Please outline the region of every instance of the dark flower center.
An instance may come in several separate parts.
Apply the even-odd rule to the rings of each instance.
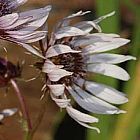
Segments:
[[[7,14],[11,14],[12,12],[13,11],[9,8],[8,1],[4,0],[0,0],[0,16],[3,16]]]
[[[80,76],[81,77],[85,77],[86,75],[86,73],[84,69],[85,69],[85,66],[82,55],[79,53],[69,53],[65,54],[62,54],[54,58],[53,57],[51,61],[55,64],[57,65],[61,65],[65,66],[62,68],[70,72],[74,72],[73,73],[71,76],[67,76],[62,78],[58,81],[58,83],[62,83],[60,84],[65,83],[66,85],[70,85],[72,84],[74,79]]]

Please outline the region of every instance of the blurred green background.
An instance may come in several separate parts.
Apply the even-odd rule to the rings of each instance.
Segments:
[[[85,20],[83,19],[90,20],[94,19],[99,16],[104,15],[112,11],[116,11],[115,15],[105,20],[101,24],[104,33],[118,33],[122,37],[130,39],[131,41],[128,45],[124,46],[117,50],[112,52],[116,53],[127,54],[137,57],[137,60],[121,64],[121,66],[127,70],[130,74],[131,78],[128,82],[124,82],[103,76],[94,76],[93,80],[110,85],[121,91],[125,92],[129,98],[129,103],[119,107],[127,111],[127,113],[122,115],[95,115],[101,120],[97,125],[100,129],[102,133],[98,134],[92,130],[87,130],[75,122],[63,111],[61,112],[57,106],[50,99],[48,102],[45,115],[36,133],[35,132],[34,140],[140,140],[140,58],[139,60],[140,54],[140,0],[73,0],[29,0],[24,6],[19,8],[23,11],[32,8],[37,8],[42,7],[46,5],[51,4],[53,7],[48,20],[49,30],[51,30],[53,26],[59,19],[79,10],[84,10],[82,11],[91,10],[92,13],[83,17],[75,19],[76,21]],[[19,81],[18,84],[27,102],[32,120],[33,122],[36,118],[38,113],[42,108],[41,103],[39,99],[41,95],[41,91],[40,90],[43,84],[42,79],[38,78],[37,80],[27,83],[23,81]],[[13,44],[1,41],[0,40],[0,45],[7,47],[8,51],[8,55],[2,50],[0,51],[0,55],[4,57],[7,56],[10,61],[15,62],[25,60],[26,62],[24,67],[22,76],[25,80],[33,77],[39,73],[33,67],[28,67],[37,59],[23,53],[23,49]],[[20,114],[16,114],[16,115],[10,118],[5,119],[3,124],[0,127],[0,140],[22,140],[23,134],[19,117]],[[12,89],[9,89],[8,93],[5,93],[5,89],[0,89],[0,109],[10,107],[15,107],[20,105]],[[80,110],[82,110],[78,105],[74,105]]]

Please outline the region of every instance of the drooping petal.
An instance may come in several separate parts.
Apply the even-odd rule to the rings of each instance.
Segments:
[[[101,74],[108,76],[112,76],[111,77],[126,81],[130,79],[130,76],[129,75],[125,70],[118,66],[110,64],[106,64],[100,63],[102,64],[91,64],[87,65],[87,71],[92,72],[98,73]]]
[[[52,100],[54,100],[57,105],[61,108],[66,108],[69,104],[70,103],[70,99],[56,98],[52,93],[51,96]]]
[[[67,106],[66,109],[69,115],[76,121],[83,126],[88,128],[96,130],[99,134],[100,132],[100,130],[98,128],[90,126],[87,124],[85,123],[93,123],[98,122],[98,119],[94,117],[87,114],[81,112],[75,109],[70,106]]]
[[[91,113],[104,114],[114,114],[125,113],[124,111],[120,110],[116,107],[102,100],[100,100],[100,99],[89,94],[83,90],[79,87],[75,85],[74,86],[74,91],[71,87],[67,87],[67,89],[69,92],[73,97],[76,102],[83,108],[88,111],[93,112]]]
[[[55,82],[58,81],[62,78],[66,76],[69,76],[73,74],[73,72],[70,72],[63,69],[61,69],[57,68],[59,69],[55,69],[49,73],[48,72],[48,76],[50,80]]]
[[[67,106],[66,111],[67,109],[68,114],[70,114],[70,116],[73,116],[71,117],[82,122],[89,123],[99,122],[98,121],[98,119],[94,117],[87,114],[81,112],[75,109],[70,106]]]
[[[42,69],[43,72],[48,73],[49,73],[56,69],[63,68],[63,65],[57,65],[53,64],[53,62],[48,59],[46,59]]]
[[[120,63],[130,60],[136,60],[136,58],[132,56],[126,55],[111,54],[109,53],[103,53],[99,54],[95,54],[86,56],[88,57],[86,61],[86,63],[101,63],[116,64]]]
[[[69,46],[61,44],[57,44],[57,45],[52,46],[47,50],[46,54],[46,58],[57,56],[60,54],[69,53],[78,53],[81,51],[77,51],[70,48]]]
[[[65,86],[62,84],[56,84],[54,85],[47,85],[50,89],[52,93],[56,96],[60,96],[65,93],[64,92]]]
[[[90,94],[94,95],[99,98],[104,100],[105,101],[106,101],[113,104],[122,104],[128,102],[128,100],[125,94],[113,88],[106,85],[97,83],[90,81],[84,81],[86,80],[79,78],[81,79],[76,80],[76,85],[77,83],[80,87],[84,87],[89,93],[90,91]]]

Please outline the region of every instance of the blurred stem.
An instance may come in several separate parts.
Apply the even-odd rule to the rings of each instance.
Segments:
[[[44,96],[42,100],[41,108],[37,118],[35,122],[31,131],[29,132],[31,133],[27,133],[25,140],[32,140],[34,135],[42,121],[43,117],[45,113],[47,105],[46,107],[47,104],[46,103],[47,99],[46,101],[46,96]],[[45,93],[45,95],[46,95],[46,94]]]
[[[22,112],[25,120],[26,120],[28,129],[27,131],[29,134],[32,129],[31,119],[30,121],[30,119],[28,110],[26,104],[25,100],[20,91],[16,83],[13,79],[11,79],[11,83],[19,100],[21,107]]]

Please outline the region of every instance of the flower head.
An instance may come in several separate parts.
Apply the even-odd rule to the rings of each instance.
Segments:
[[[2,39],[17,43],[17,44],[21,45],[26,49],[34,54],[39,56],[42,57],[42,55],[35,49],[29,45],[28,44],[28,43],[32,43],[44,38],[46,35],[46,31],[37,31],[37,29],[41,27],[44,24],[48,17],[49,13],[50,9],[51,11],[51,6],[47,6],[43,8],[32,10],[25,12],[18,13],[16,12],[13,13],[13,10],[17,8],[20,5],[26,2],[27,0],[5,0],[1,0],[0,3],[0,39]]]
[[[0,16],[7,15],[5,14],[10,14],[18,7],[26,2],[28,0],[0,0]]]
[[[71,25],[70,22],[74,17],[81,16],[89,12],[90,11],[84,12],[81,11],[77,13],[69,16],[65,18],[56,25],[54,29],[48,42],[44,42],[44,46],[45,54],[46,59],[44,64],[42,70],[47,76],[47,80],[46,85],[48,89],[50,89],[52,98],[60,108],[65,108],[70,116],[76,121],[80,124],[89,128],[96,129],[99,133],[99,129],[91,126],[86,123],[98,122],[98,119],[92,116],[83,113],[73,108],[68,97],[69,93],[79,105],[86,110],[93,113],[102,114],[114,114],[125,113],[125,111],[121,110],[113,105],[116,104],[122,104],[127,102],[128,100],[125,94],[116,90],[109,86],[91,81],[88,80],[89,73],[97,73],[119,79],[124,81],[129,80],[129,74],[125,70],[115,64],[124,62],[128,60],[135,60],[135,57],[110,53],[106,52],[107,51],[118,48],[126,44],[130,40],[121,38],[118,34],[109,34],[101,33],[101,29],[98,23],[104,19],[114,14],[114,12],[111,13],[92,21],[85,21],[77,23],[78,24]],[[99,33],[91,33],[92,29],[96,29]]]
[[[19,64],[15,65],[9,61],[8,61],[5,59],[0,57],[0,87],[4,87],[8,85],[9,81],[14,78],[20,77],[21,75],[21,66],[20,68]]]

